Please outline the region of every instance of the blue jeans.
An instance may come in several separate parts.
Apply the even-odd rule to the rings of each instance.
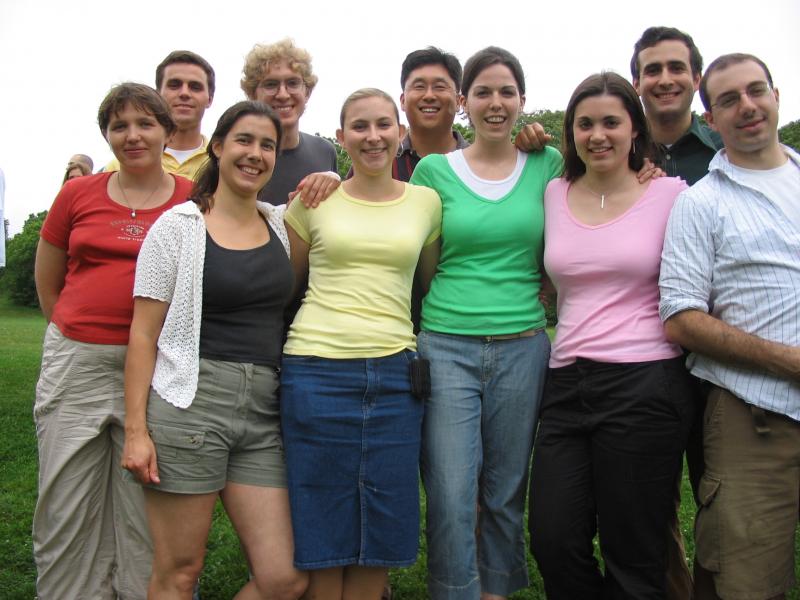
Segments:
[[[428,589],[432,599],[478,599],[482,591],[506,596],[528,585],[523,516],[531,451],[550,351],[550,342],[544,330],[531,337],[489,341],[485,338],[423,332],[418,335],[418,351],[431,362],[432,394],[426,405],[423,425],[422,474],[427,496]]]

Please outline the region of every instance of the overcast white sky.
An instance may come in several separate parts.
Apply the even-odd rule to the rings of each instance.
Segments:
[[[96,109],[111,85],[130,79],[154,85],[155,66],[173,49],[191,49],[208,59],[217,73],[217,93],[203,123],[203,132],[209,136],[223,110],[243,97],[239,84],[244,55],[256,44],[288,36],[311,52],[319,80],[300,125],[305,132],[334,136],[342,99],[361,86],[379,87],[399,97],[399,67],[407,52],[431,44],[455,53],[462,61],[487,44],[503,46],[518,56],[527,75],[527,109],[563,109],[574,87],[588,74],[610,68],[628,77],[632,45],[646,27],[654,25],[676,26],[692,35],[707,64],[720,54],[738,51],[756,54],[768,63],[781,94],[781,126],[800,117],[800,77],[798,73],[800,9],[799,0],[764,0],[748,3],[693,0],[638,1],[566,0],[545,2],[428,0],[405,2],[309,0],[227,2],[150,0],[119,2],[112,0],[0,0],[0,165],[6,176],[5,213],[15,234],[30,213],[48,209],[59,188],[67,160],[75,152],[90,154],[97,168],[113,158],[96,125]],[[702,111],[698,98],[694,110]]]

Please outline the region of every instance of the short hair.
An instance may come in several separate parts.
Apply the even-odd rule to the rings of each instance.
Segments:
[[[166,102],[157,91],[147,85],[131,82],[126,82],[113,86],[102,102],[98,110],[98,123],[101,133],[105,137],[112,115],[119,114],[128,104],[153,116],[165,130],[168,137],[176,131],[177,126],[170,113],[169,107]]]
[[[382,90],[375,88],[361,88],[348,96],[343,103],[340,113],[340,127],[344,128],[344,124],[347,110],[352,104],[360,100],[374,97],[381,98],[388,101],[392,106],[394,110],[396,120],[399,124],[399,112],[396,104],[393,98],[387,93]]]
[[[691,36],[673,27],[655,26],[645,30],[634,46],[634,50],[630,64],[631,75],[634,80],[640,78],[640,70],[638,62],[639,56],[642,50],[652,47],[663,41],[674,40],[682,42],[687,46],[690,56],[690,66],[693,77],[702,75],[703,59]]]
[[[240,83],[241,88],[249,99],[254,99],[256,89],[266,75],[271,63],[282,60],[286,60],[292,70],[300,74],[309,94],[318,82],[318,77],[312,72],[312,58],[309,52],[296,46],[291,38],[285,38],[270,45],[256,44],[246,56],[243,71],[243,76]]]
[[[654,158],[657,153],[639,97],[630,82],[617,73],[606,71],[588,77],[577,86],[569,101],[565,112],[562,139],[562,152],[564,163],[563,177],[568,181],[573,181],[586,173],[586,166],[577,154],[573,130],[576,108],[581,101],[589,97],[609,95],[619,98],[631,119],[633,128],[638,134],[632,141],[632,150],[629,154],[628,161],[629,168],[638,172],[642,167],[645,158]]]
[[[401,72],[401,88],[405,90],[405,85],[411,73],[418,68],[429,65],[441,65],[447,72],[449,76],[453,81],[457,92],[460,90],[462,78],[462,68],[460,63],[456,56],[433,46],[428,46],[427,48],[416,50],[408,54],[402,63]]]
[[[75,164],[81,164],[87,167],[90,172],[93,170],[93,161],[89,155],[78,153],[73,155],[68,163],[68,166],[75,166]]]
[[[474,81],[481,72],[487,68],[496,64],[501,64],[509,68],[516,82],[520,95],[525,95],[525,82],[524,73],[520,63],[516,57],[505,49],[494,46],[489,46],[473,54],[465,63],[461,88],[461,94],[466,96]]]
[[[79,162],[70,162],[66,168],[62,182],[62,187],[70,178],[70,174],[73,170],[78,169],[82,176],[91,175],[92,173],[91,169],[85,163]]]
[[[282,129],[280,120],[271,107],[261,102],[247,100],[238,102],[227,109],[221,116],[207,146],[208,159],[197,175],[190,197],[198,206],[201,212],[206,213],[213,207],[213,198],[219,183],[219,158],[213,153],[213,147],[217,142],[222,143],[235,125],[241,118],[251,115],[266,117],[273,123],[276,131],[276,152],[279,151],[282,137]]]
[[[766,64],[760,59],[752,54],[742,53],[730,53],[717,58],[709,65],[700,82],[699,89],[699,94],[703,105],[706,111],[711,111],[711,100],[708,95],[708,82],[710,75],[717,71],[723,70],[735,64],[750,61],[754,62],[760,66],[764,72],[770,88],[774,87],[771,74]]]
[[[172,64],[182,63],[193,64],[202,68],[206,75],[209,97],[213,99],[215,91],[215,71],[211,66],[204,58],[193,52],[186,50],[176,50],[168,54],[156,68],[156,89],[160,91],[163,83],[164,73],[166,67]]]

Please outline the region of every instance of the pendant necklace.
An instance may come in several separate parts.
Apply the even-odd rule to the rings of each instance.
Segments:
[[[117,184],[122,194],[126,206],[131,212],[131,218],[136,219],[136,209],[131,204],[120,181],[120,172],[117,172]],[[163,174],[154,188],[147,197],[138,210],[143,210],[160,187],[163,180]]]
[[[600,209],[604,209],[605,196],[610,194],[606,193],[598,193],[593,190],[584,180],[583,182],[584,186],[591,194],[600,198]]]

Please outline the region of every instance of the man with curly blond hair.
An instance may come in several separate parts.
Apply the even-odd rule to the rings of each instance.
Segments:
[[[277,158],[273,177],[259,195],[259,199],[276,205],[284,204],[297,189],[310,196],[336,187],[339,182],[336,163],[336,153],[332,144],[323,138],[301,132],[299,123],[307,102],[318,80],[312,71],[311,56],[306,50],[296,47],[293,41],[287,38],[268,45],[256,44],[245,58],[241,87],[248,99],[262,102],[270,106],[276,113],[282,125],[282,136],[280,152]]]

